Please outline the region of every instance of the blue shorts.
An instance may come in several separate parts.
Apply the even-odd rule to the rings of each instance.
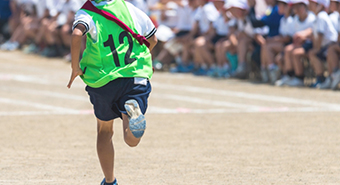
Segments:
[[[313,48],[313,44],[312,41],[308,40],[306,41],[305,42],[302,46],[305,51],[306,55],[307,54],[309,53],[307,52]]]
[[[122,118],[122,114],[127,114],[124,105],[127,100],[133,99],[137,101],[142,113],[145,114],[148,104],[148,98],[151,91],[151,85],[148,79],[132,78],[119,78],[110,82],[104,86],[99,88],[93,88],[86,85],[86,90],[89,95],[91,103],[93,104],[95,115],[97,118],[103,121],[107,121],[112,120],[119,117]]]

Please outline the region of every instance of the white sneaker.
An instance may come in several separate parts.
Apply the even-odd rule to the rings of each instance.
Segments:
[[[263,83],[268,83],[269,82],[269,78],[268,73],[266,69],[261,69],[261,73],[260,71],[262,80]]]
[[[331,86],[332,89],[335,90],[338,88],[338,84],[340,83],[340,70],[338,70],[338,71],[332,74],[332,81],[333,79]]]
[[[7,50],[8,45],[12,42],[8,41],[6,42],[0,46],[0,49],[5,51],[6,50]]]
[[[331,87],[332,81],[331,83],[331,78],[329,77],[327,77],[325,81],[323,83],[317,84],[316,88],[317,87],[319,89],[330,89]]]
[[[17,42],[12,42],[7,48],[8,51],[13,51],[18,49],[19,47],[19,43]]]
[[[287,75],[284,75],[281,79],[276,81],[275,84],[277,86],[281,86],[286,85],[287,82],[290,81],[291,78]]]
[[[293,87],[300,87],[304,86],[304,84],[303,80],[302,80],[298,78],[295,77],[291,78],[288,82],[287,80],[286,85]]]
[[[280,75],[281,71],[280,71],[279,67],[277,67],[274,69],[269,70],[269,75],[270,81],[272,84],[276,84],[275,83],[278,79]]]

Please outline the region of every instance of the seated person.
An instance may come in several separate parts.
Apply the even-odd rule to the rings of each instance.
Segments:
[[[266,44],[262,45],[261,52],[262,55],[261,60],[261,69],[262,67],[261,73],[262,79],[264,83],[270,82],[272,85],[276,82],[281,74],[280,68],[278,67],[279,63],[276,63],[275,57],[279,54],[284,50],[284,46],[290,44],[293,34],[292,29],[293,31],[293,18],[291,15],[291,9],[289,5],[289,0],[278,0],[277,2],[278,10],[279,14],[283,14],[285,16],[280,19],[279,35],[272,37],[268,37],[266,40]]]
[[[316,23],[313,28],[313,49],[309,51],[308,55],[312,66],[317,77],[316,82],[313,86],[322,89],[327,89],[331,88],[331,77],[325,78],[324,73],[325,70],[323,62],[326,62],[326,53],[329,46],[337,42],[338,38],[338,33],[334,27],[332,22],[329,16],[326,11],[328,9],[330,2],[329,0],[318,0],[318,7],[314,13],[317,14]]]
[[[312,29],[314,22],[316,19],[315,14],[308,10],[309,0],[292,0],[293,7],[293,11],[295,12],[293,27],[294,27],[293,34],[293,43],[286,46],[284,50],[284,74],[282,78],[275,83],[275,85],[280,86],[286,85],[291,86],[304,86],[304,70],[303,65],[301,60],[308,52],[313,47],[311,38],[312,36]]]

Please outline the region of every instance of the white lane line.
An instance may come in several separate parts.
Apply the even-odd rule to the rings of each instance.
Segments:
[[[233,97],[248,99],[255,100],[268,101],[270,102],[287,103],[305,105],[310,106],[314,106],[331,107],[334,109],[339,109],[340,111],[340,104],[327,103],[309,100],[305,100],[301,99],[269,95],[265,95],[250,93],[241,92],[235,91],[221,90],[208,88],[198,87],[183,85],[161,84],[162,83],[153,82],[152,85],[156,88],[178,91],[184,91],[194,93],[217,95]]]
[[[46,76],[41,77],[32,75],[11,74],[6,73],[0,73],[0,81],[15,81],[29,83],[45,85],[52,85],[65,86],[65,89],[68,82],[66,78],[65,81],[66,82],[61,82],[54,79],[49,79],[45,78]],[[85,84],[78,78],[77,77],[71,87],[84,88],[85,86]]]
[[[0,87],[0,90],[12,92],[18,92],[28,94],[37,95],[41,96],[57,98],[75,100],[87,102],[90,102],[89,97],[87,96],[74,95],[70,94],[54,92],[55,91],[37,90],[25,88],[9,87]]]
[[[213,106],[219,106],[237,108],[244,108],[242,109],[249,108],[258,109],[262,107],[258,106],[256,106],[248,104],[233,103],[224,101],[220,101],[208,100],[200,98],[195,98],[191,96],[187,96],[168,94],[153,94],[152,97],[157,98],[173,100],[188,102],[199,104],[201,104]]]
[[[17,74],[17,75],[12,74],[0,73],[0,80],[3,81],[8,81],[10,80],[22,82],[33,82],[39,84],[50,84],[51,82],[50,80],[44,79],[37,77],[26,75],[21,75]]]
[[[0,102],[3,103],[18,105],[23,106],[32,107],[40,109],[51,110],[59,112],[73,112],[75,113],[79,111],[72,109],[71,109],[60,107],[54,106],[43,104],[38,103],[19,100],[15,100],[7,98],[0,98]]]

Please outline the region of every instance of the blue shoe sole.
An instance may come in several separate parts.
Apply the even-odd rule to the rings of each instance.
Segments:
[[[130,100],[126,101],[124,106],[127,112],[129,120],[129,127],[133,135],[137,138],[141,138],[143,135],[146,128],[146,123],[145,116],[142,114],[138,104],[136,100]]]
[[[100,185],[105,185],[106,183],[105,177],[102,182],[101,181]],[[113,183],[113,185],[118,185],[116,178]]]

